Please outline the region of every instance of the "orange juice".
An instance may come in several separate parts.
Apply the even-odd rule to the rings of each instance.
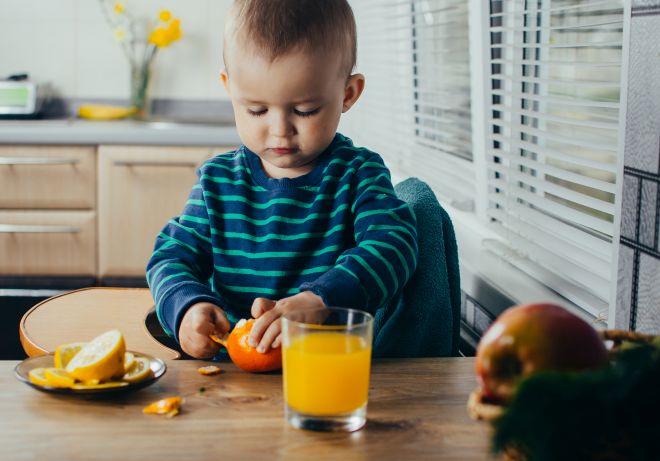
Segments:
[[[293,338],[290,344],[283,348],[283,371],[285,399],[289,406],[299,412],[319,416],[336,415],[353,412],[367,403],[370,370],[371,344],[358,335],[333,332],[313,332]]]

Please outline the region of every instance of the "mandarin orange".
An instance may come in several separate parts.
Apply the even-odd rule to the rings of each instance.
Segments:
[[[282,365],[281,347],[273,348],[264,353],[259,352],[248,344],[248,337],[256,319],[240,320],[226,338],[226,340],[220,339],[212,335],[211,338],[223,345],[226,349],[233,363],[239,368],[245,371],[252,372],[266,372],[281,369]]]

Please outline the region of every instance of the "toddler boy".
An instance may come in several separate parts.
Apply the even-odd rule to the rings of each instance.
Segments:
[[[349,110],[361,95],[365,82],[363,74],[351,74],[356,62],[356,26],[347,0],[236,0],[226,23],[222,80],[233,104],[237,129],[243,145],[235,151],[220,155],[204,163],[181,216],[170,220],[156,239],[155,249],[147,267],[147,278],[157,306],[158,317],[166,332],[176,338],[185,352],[198,359],[214,356],[219,346],[208,335],[224,335],[238,318],[254,316],[257,320],[250,335],[250,344],[261,352],[281,345],[281,316],[293,310],[326,306],[350,307],[372,312],[395,301],[416,268],[417,254],[415,219],[409,207],[394,194],[389,172],[378,154],[353,145],[351,140],[336,132],[341,114]]]

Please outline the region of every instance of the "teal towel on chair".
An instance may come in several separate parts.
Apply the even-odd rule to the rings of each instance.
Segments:
[[[416,270],[404,289],[400,298],[387,307],[379,309],[375,314],[373,357],[433,357],[458,355],[461,295],[457,245],[451,220],[427,184],[416,178],[409,178],[395,186],[396,194],[410,205],[417,218],[419,256]]]

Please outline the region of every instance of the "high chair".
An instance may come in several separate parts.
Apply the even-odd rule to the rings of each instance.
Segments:
[[[461,298],[457,243],[451,219],[427,184],[417,178],[409,178],[395,185],[395,192],[400,199],[406,201],[416,216],[419,252],[417,268],[398,299],[376,312],[374,323],[374,337],[373,356],[378,357],[424,357],[457,356],[460,332],[460,314]]]
[[[119,328],[125,338],[127,350],[139,352],[165,359],[176,359],[182,356],[179,352],[169,348],[155,339],[147,328],[146,319],[154,304],[151,294],[147,288],[117,288],[95,287],[77,290],[59,295],[40,302],[25,313],[20,322],[19,329],[20,341],[27,355],[31,357],[55,351],[57,345],[74,342],[85,342],[106,331]]]

